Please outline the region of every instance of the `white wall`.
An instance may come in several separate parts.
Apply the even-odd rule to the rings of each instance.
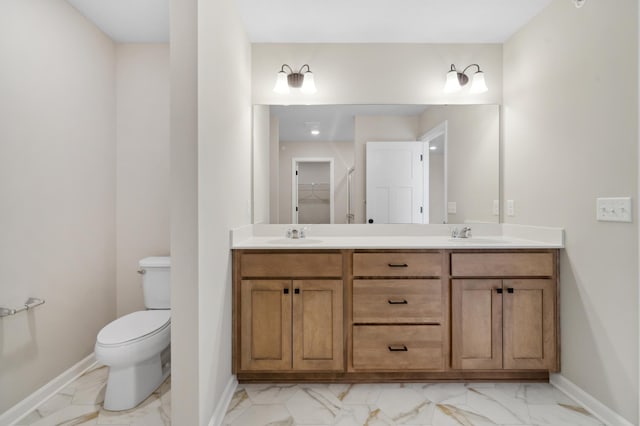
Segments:
[[[347,205],[347,169],[353,165],[354,157],[354,145],[352,141],[340,142],[330,142],[315,141],[311,142],[280,142],[279,173],[279,219],[278,223],[291,223],[292,219],[291,197],[292,187],[292,157],[313,157],[334,158],[334,223],[339,224],[346,223]]]
[[[251,90],[251,47],[236,10],[234,0],[212,2],[200,1],[198,11],[198,145],[199,287],[198,299],[192,301],[191,310],[197,307],[199,314],[199,399],[200,425],[208,422],[225,388],[231,379],[231,336],[232,330],[231,307],[232,272],[229,231],[233,228],[251,223],[251,144],[252,113]]]
[[[502,100],[502,45],[498,44],[297,44],[254,44],[252,48],[253,56],[252,60],[253,104],[455,104],[466,103],[500,104]],[[471,96],[466,89],[456,94],[444,94],[443,89],[446,74],[452,63],[459,67],[464,67],[472,63],[478,63],[485,73],[489,92]],[[312,95],[303,95],[293,89],[289,95],[273,93],[273,88],[277,73],[285,62],[295,69],[307,63],[313,71],[318,92]]]
[[[516,216],[505,218],[511,223],[566,227],[566,248],[562,253],[560,269],[561,300],[562,374],[571,381],[634,424],[638,423],[638,216],[634,213],[634,223],[608,223],[595,221],[595,198],[602,196],[634,196],[634,212],[637,212],[638,178],[638,1],[624,0],[614,2],[588,1],[580,10],[574,7],[573,2],[555,0],[543,12],[504,45],[504,183],[505,199],[515,199]]]
[[[495,105],[450,105],[446,106],[431,106],[420,116],[419,135],[423,134],[445,121],[447,122],[447,202],[455,202],[457,209],[455,214],[448,214],[448,223],[462,223],[466,221],[485,222],[499,222],[499,217],[493,214],[493,200],[499,200],[499,107]]]
[[[366,223],[366,206],[365,202],[366,194],[366,142],[373,141],[416,141],[419,135],[419,116],[355,116],[354,132],[355,146],[354,160],[355,170],[352,175],[354,192],[353,197],[354,223]]]
[[[140,275],[136,273],[139,259],[149,256],[169,255],[170,214],[169,125],[169,46],[165,44],[118,44],[116,48],[117,148],[116,250],[117,284],[117,316],[144,309],[144,305]]]
[[[0,320],[0,414],[91,353],[97,332],[116,316],[115,269],[115,107],[115,45],[63,0],[34,1],[6,0],[0,3],[0,156],[0,282],[1,306],[18,307],[30,296],[44,298],[46,304],[31,311]]]

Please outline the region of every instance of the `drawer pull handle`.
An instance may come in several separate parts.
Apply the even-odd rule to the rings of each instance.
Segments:
[[[397,305],[408,304],[407,300],[403,300],[405,299],[401,300],[388,300],[388,304],[393,305]]]
[[[391,345],[389,346],[388,347],[389,351],[393,352],[404,351],[404,352],[408,351],[408,348],[404,345]]]
[[[388,263],[388,266],[392,268],[403,268],[408,267],[408,264],[404,263]]]

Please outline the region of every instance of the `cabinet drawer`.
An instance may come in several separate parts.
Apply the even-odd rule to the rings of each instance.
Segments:
[[[353,318],[355,323],[440,323],[442,318],[442,294],[441,281],[437,279],[392,279],[387,280],[353,280]]]
[[[441,270],[442,258],[440,253],[353,253],[353,276],[368,277],[437,277],[441,275]]]
[[[554,258],[552,253],[453,253],[451,256],[451,265],[452,275],[458,277],[503,277],[538,276],[553,276],[554,270]]]
[[[443,368],[442,332],[440,325],[419,325],[403,326],[395,325],[385,326],[379,325],[365,326],[353,326],[353,365],[355,369],[397,370],[438,370]]]
[[[341,277],[343,272],[342,255],[338,253],[257,253],[243,253],[241,259],[240,272],[243,277],[289,277],[293,278],[302,277]]]

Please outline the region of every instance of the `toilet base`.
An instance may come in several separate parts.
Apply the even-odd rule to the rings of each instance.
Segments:
[[[170,345],[161,353],[156,355],[151,358],[130,366],[109,366],[109,371],[104,402],[103,406],[105,410],[112,411],[121,411],[130,409],[136,406],[142,402],[158,388],[170,374],[170,363],[168,360],[169,357]]]

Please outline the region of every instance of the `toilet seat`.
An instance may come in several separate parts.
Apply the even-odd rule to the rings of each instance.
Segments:
[[[170,326],[171,310],[149,310],[145,311],[133,312],[118,319],[105,326],[99,333],[97,337],[97,344],[101,346],[113,347],[132,344],[145,339],[162,332]]]

